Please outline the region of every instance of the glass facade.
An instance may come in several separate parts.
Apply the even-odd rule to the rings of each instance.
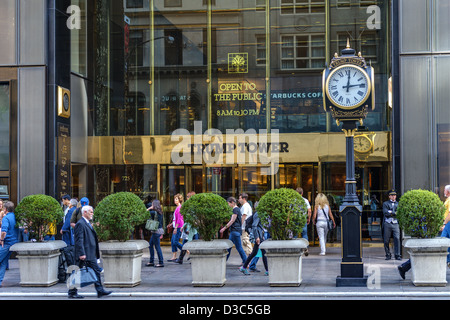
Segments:
[[[448,74],[450,66],[450,44],[448,36],[448,30],[449,22],[446,18],[450,12],[450,5],[449,1],[435,0],[425,1],[413,0],[411,1],[399,1],[399,10],[400,14],[399,33],[399,87],[397,98],[400,106],[398,116],[404,126],[398,127],[398,134],[401,138],[398,147],[401,160],[401,175],[402,189],[406,190],[420,188],[434,191],[445,201],[444,187],[450,183],[450,172],[448,162],[450,154],[450,115],[448,106],[449,96],[448,88],[450,81]],[[406,124],[420,124],[412,126]]]
[[[375,111],[369,115],[366,124],[373,131],[388,131],[386,106],[388,97],[389,59],[389,44],[388,1],[319,1],[281,0],[261,1],[257,0],[237,1],[117,1],[100,1],[94,5],[91,25],[93,29],[94,69],[95,79],[94,134],[98,136],[117,135],[170,135],[179,127],[194,131],[194,121],[202,121],[204,130],[214,128],[224,131],[228,129],[275,129],[288,133],[319,132],[339,132],[340,130],[324,111],[321,83],[321,74],[333,53],[342,51],[349,38],[351,46],[361,53],[376,70],[377,101]],[[82,30],[72,33],[72,71],[85,75],[87,71],[86,53],[88,34]],[[86,0],[76,0],[76,4],[86,9]]]
[[[82,8],[81,22],[83,27],[72,34],[72,71],[76,75],[90,80],[92,90],[88,125],[89,147],[87,168],[88,176],[88,194],[95,204],[106,195],[118,191],[130,191],[145,197],[149,195],[161,199],[168,212],[172,211],[173,197],[176,193],[213,192],[226,197],[246,192],[254,203],[268,190],[281,187],[295,188],[301,186],[312,204],[317,192],[325,192],[338,206],[345,192],[345,150],[341,130],[324,109],[322,91],[322,73],[334,54],[345,48],[347,41],[375,68],[376,106],[366,119],[363,134],[370,136],[376,146],[371,154],[358,156],[361,201],[368,206],[368,196],[376,192],[379,200],[390,186],[389,122],[390,32],[389,13],[390,1],[298,0],[101,0],[93,2],[78,0],[71,3]],[[225,134],[229,130],[280,132],[280,165],[275,175],[263,175],[269,164],[260,160],[243,164],[238,162],[216,165],[203,161],[176,166],[168,155],[175,145],[170,136],[179,129],[189,133],[193,139],[210,128]],[[83,190],[76,182],[84,180],[73,176],[73,190]],[[238,143],[236,150],[243,150],[249,158],[251,146],[239,148]],[[74,168],[74,176],[82,171]],[[192,147],[192,156],[198,150]]]

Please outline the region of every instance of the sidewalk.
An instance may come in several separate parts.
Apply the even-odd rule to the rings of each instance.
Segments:
[[[363,300],[376,299],[441,299],[450,298],[450,285],[443,287],[415,287],[411,281],[411,271],[406,276],[406,280],[402,280],[398,273],[397,266],[402,262],[394,260],[385,261],[383,247],[377,247],[363,248],[363,260],[366,271],[366,275],[373,279],[377,271],[380,276],[380,285],[378,289],[344,287],[336,288],[336,277],[340,275],[341,247],[328,247],[326,256],[318,256],[319,248],[311,247],[309,256],[303,258],[303,282],[300,287],[292,288],[271,288],[268,284],[268,277],[264,275],[264,270],[261,258],[257,266],[262,272],[245,276],[237,270],[241,259],[234,248],[227,265],[227,284],[221,288],[194,288],[191,284],[191,266],[188,261],[181,265],[166,261],[171,257],[170,247],[163,247],[163,253],[166,267],[162,268],[145,267],[149,257],[148,249],[144,253],[142,272],[142,284],[134,288],[110,288],[114,293],[106,299],[116,299],[120,300],[131,299],[191,300],[195,299],[208,300],[216,299],[227,300],[263,300],[320,299],[325,297],[329,299],[359,299]],[[67,286],[60,283],[49,288],[24,288],[19,285],[19,277],[18,260],[10,260],[10,268],[6,273],[0,293],[0,299],[67,299]],[[80,293],[88,299],[96,299],[95,287],[91,286],[80,290]],[[450,280],[450,268],[446,275]]]

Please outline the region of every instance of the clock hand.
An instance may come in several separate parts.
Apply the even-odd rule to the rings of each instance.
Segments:
[[[349,92],[349,89],[353,87],[359,87],[357,86],[361,87],[363,85],[361,84],[354,84],[356,85],[351,85],[343,86],[343,89],[347,88],[347,92]]]
[[[347,94],[349,92],[351,77],[351,75],[349,71],[347,86],[342,88],[347,88]]]

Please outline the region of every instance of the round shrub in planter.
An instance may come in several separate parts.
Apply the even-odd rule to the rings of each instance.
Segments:
[[[262,222],[266,221],[270,222],[269,232],[272,238],[270,241],[265,241],[261,244],[260,248],[266,251],[266,255],[268,260],[269,278],[269,284],[276,287],[281,286],[291,287],[300,286],[302,282],[302,256],[308,246],[308,242],[304,239],[294,239],[292,238],[300,234],[307,220],[307,208],[305,202],[299,193],[294,190],[284,188],[270,191],[263,196],[259,202],[257,209],[258,214]]]
[[[201,194],[196,194],[183,204],[181,210],[185,223],[188,223],[196,229],[204,241],[209,241],[213,240],[222,226],[229,221],[232,214],[232,210],[227,203],[225,199],[215,194],[209,193],[205,193]]]
[[[102,241],[107,241],[114,240],[123,242],[129,240],[135,226],[145,223],[148,218],[148,213],[143,202],[139,197],[132,193],[126,192],[122,192],[110,195],[103,199],[97,206],[94,211],[95,228],[99,238]]]
[[[48,234],[51,225],[62,221],[64,214],[61,206],[57,200],[52,197],[45,195],[31,195],[24,198],[15,209],[15,213],[17,224],[22,227],[26,226],[31,236],[35,238],[38,241],[42,241],[44,237]]]
[[[416,238],[435,238],[439,232],[443,222],[445,212],[445,208],[439,197],[434,192],[423,190],[412,190],[405,193],[400,199],[397,211],[397,218],[401,227],[406,234]]]
[[[14,210],[18,226],[27,228],[31,238],[34,238],[40,242],[23,242],[17,243],[10,248],[10,251],[17,252],[17,257],[19,261],[20,279],[20,285],[26,287],[48,287],[58,283],[58,262],[60,254],[60,249],[67,247],[64,241],[56,241],[42,242],[44,236],[48,234],[51,225],[61,221],[64,215],[62,208],[57,200],[47,195],[32,195],[24,198]]]
[[[137,196],[131,193],[124,192],[113,194],[108,196],[100,202],[94,211],[94,225],[99,238],[103,242],[99,243],[99,247],[103,261],[104,275],[104,285],[107,287],[135,287],[141,283],[141,270],[143,250],[148,247],[148,242],[143,240],[129,240],[135,226],[142,224],[148,219],[149,215],[142,200]]]
[[[292,235],[296,235],[300,234],[307,221],[307,216],[303,213],[307,212],[306,204],[300,194],[294,190],[285,188],[268,191],[260,200],[257,209],[257,211],[261,221],[270,221],[270,235],[273,240],[287,240],[292,239]]]
[[[404,246],[407,250],[410,256],[410,264],[412,271],[411,279],[415,286],[447,286],[446,276],[447,270],[447,251],[450,244],[450,239],[446,238],[435,238],[439,232],[443,222],[445,211],[443,204],[437,195],[431,191],[419,190],[412,190],[407,192],[401,197],[397,211],[397,218],[401,227],[407,235],[413,237],[404,242]]]
[[[196,194],[183,204],[181,210],[185,223],[188,223],[196,229],[203,240],[190,241],[183,246],[183,250],[189,250],[191,259],[192,282],[193,286],[220,287],[224,285],[226,281],[226,258],[229,250],[233,245],[232,241],[223,239],[217,240],[213,240],[222,226],[227,223],[232,215],[232,210],[227,203],[226,200],[219,196],[211,193],[205,193],[203,194]]]

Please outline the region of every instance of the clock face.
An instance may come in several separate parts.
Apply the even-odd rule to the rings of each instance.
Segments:
[[[363,135],[358,135],[360,136],[355,136],[354,141],[354,148],[356,152],[362,153],[366,153],[371,151],[372,149],[372,141],[367,136]]]
[[[350,65],[344,65],[331,72],[328,78],[326,86],[326,92],[329,99],[337,106],[344,109],[353,109],[359,107],[366,101],[370,94],[371,88],[371,84],[370,79],[366,72],[361,67]]]
[[[69,103],[70,105],[69,97],[67,93],[65,93],[63,97],[63,106],[65,111],[67,112],[69,109]]]

